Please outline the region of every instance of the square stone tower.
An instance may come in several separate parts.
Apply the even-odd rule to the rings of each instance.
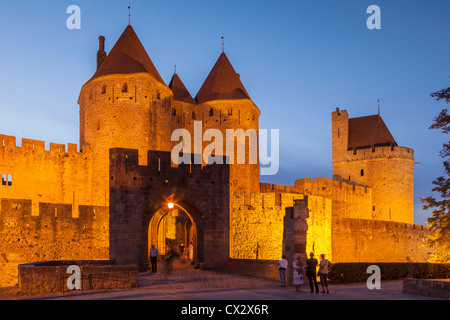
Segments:
[[[399,147],[380,115],[374,115],[355,118],[349,118],[347,111],[337,109],[332,114],[332,141],[333,180],[342,181],[352,184],[370,187],[373,191],[372,219],[409,223],[413,223],[413,184],[414,150],[404,147]]]

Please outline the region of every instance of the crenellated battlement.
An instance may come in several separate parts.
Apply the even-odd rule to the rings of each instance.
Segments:
[[[140,165],[139,158],[139,150],[129,149],[114,148],[110,150],[110,187],[125,185],[141,187],[156,187],[164,189],[177,188],[183,188],[187,185],[204,190],[208,192],[212,190],[229,190],[229,182],[230,166],[226,164],[214,164],[203,166],[199,164],[181,164],[177,166],[173,164],[170,152],[152,151],[147,152],[147,165]],[[193,163],[199,155],[188,154]],[[227,157],[223,157],[225,163]]]
[[[286,193],[274,192],[266,193],[263,192],[259,193],[233,193],[233,205],[237,208],[243,207],[252,208],[276,208],[281,209],[286,207],[293,206],[295,200],[304,199],[304,195],[296,193]]]
[[[40,158],[46,160],[50,160],[68,158],[79,158],[77,159],[87,158],[89,154],[89,146],[84,146],[82,152],[78,152],[78,146],[75,144],[68,144],[66,149],[66,145],[50,142],[50,148],[46,151],[45,141],[22,138],[22,146],[17,146],[16,141],[16,137],[12,136],[2,135],[0,133],[0,151],[4,160],[10,155],[15,157],[20,155]]]
[[[99,223],[102,225],[101,229],[106,230],[108,227],[108,207],[80,205],[77,209],[70,204],[54,203],[46,203],[40,202],[38,205],[38,215],[32,215],[32,200],[16,199],[0,199],[2,209],[0,212],[0,232],[5,228],[19,227],[26,230],[27,229],[40,228],[44,229],[52,226],[64,229],[75,226],[81,227],[83,230],[95,223]]]
[[[414,161],[414,150],[410,148],[405,147],[393,146],[373,146],[373,147],[350,149],[345,154],[345,161],[357,161],[370,160],[392,158],[390,159],[396,158],[409,160]]]
[[[370,187],[360,186],[342,181],[337,181],[324,178],[315,178],[313,182],[311,178],[303,178],[295,181],[295,186],[287,186],[276,184],[261,183],[260,186],[261,193],[290,193],[306,195],[314,195],[327,196],[331,197],[336,191],[347,193],[353,195],[358,195],[363,196],[371,193]]]
[[[305,194],[310,195],[318,195],[330,197],[334,197],[338,193],[345,193],[349,195],[356,196],[371,196],[371,188],[364,186],[360,186],[353,184],[347,183],[343,181],[337,181],[329,179],[323,178],[316,178],[312,182],[310,178],[296,180],[295,185],[298,191]]]

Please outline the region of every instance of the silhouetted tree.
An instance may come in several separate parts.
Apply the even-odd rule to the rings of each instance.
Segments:
[[[439,199],[432,196],[422,198],[421,200],[424,204],[424,210],[432,209],[432,216],[427,221],[430,230],[430,234],[428,242],[429,245],[435,247],[435,251],[430,259],[435,262],[450,262],[450,141],[443,144],[443,147],[439,154],[443,158],[445,159],[443,163],[445,175],[437,178],[432,182],[435,187],[431,191],[439,193]],[[450,115],[445,107],[434,120],[430,129],[437,129],[447,135],[450,131]],[[437,101],[444,101],[450,104],[450,87],[431,94]]]

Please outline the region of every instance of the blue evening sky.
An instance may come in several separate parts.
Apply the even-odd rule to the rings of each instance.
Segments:
[[[332,178],[331,151],[331,113],[337,107],[348,110],[350,117],[377,114],[377,99],[381,101],[381,115],[399,145],[414,148],[416,161],[422,163],[415,167],[415,222],[423,225],[430,214],[422,210],[419,198],[431,194],[432,180],[443,173],[442,159],[437,155],[446,136],[428,129],[433,119],[446,104],[432,100],[430,93],[450,86],[450,0],[419,1],[415,0],[318,0],[314,1],[260,0],[174,0],[170,1],[132,0],[132,25],[164,80],[169,83],[176,63],[178,74],[194,97],[221,53],[221,35],[225,36],[226,52],[251,97],[261,111],[260,129],[280,129],[280,171],[276,176],[262,177],[262,182],[293,185],[296,179],[321,177]],[[81,87],[95,72],[99,35],[106,36],[106,51],[110,50],[128,24],[128,0],[15,1],[1,0],[0,5],[0,89],[0,133],[15,136],[20,147],[22,137],[58,143],[79,143],[79,111],[77,100]],[[374,4],[381,8],[381,30],[370,30],[366,27],[367,7]],[[70,30],[66,27],[67,9],[71,4],[81,7],[81,30]]]

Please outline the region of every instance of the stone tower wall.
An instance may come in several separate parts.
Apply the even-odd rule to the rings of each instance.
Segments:
[[[249,129],[253,129],[256,134],[255,143],[256,152],[255,163],[251,163],[249,158],[250,142],[249,138],[246,138],[245,147],[245,164],[239,164],[237,160],[238,151],[237,148],[237,138],[235,138],[234,157],[231,167],[231,190],[238,193],[245,192],[249,193],[259,192],[259,183],[260,179],[259,170],[259,122],[260,112],[250,99],[243,99],[241,100],[221,100],[206,102],[197,106],[190,104],[177,101],[173,102],[172,111],[172,130],[179,129],[184,129],[188,130],[191,136],[191,152],[194,153],[194,130],[195,122],[201,122],[202,129],[201,133],[202,137],[207,130],[214,129],[219,130],[223,138],[223,149],[214,150],[216,155],[224,155],[229,156],[226,151],[227,135],[227,129],[235,130],[242,129],[245,134]],[[202,141],[202,152],[215,141]],[[203,165],[208,164],[203,158]]]
[[[251,100],[247,99],[241,100],[223,100],[206,102],[198,106],[198,111],[203,123],[203,130],[214,129],[220,130],[224,139],[222,155],[231,156],[226,152],[227,134],[227,130],[236,130],[241,129],[245,132],[250,132],[249,129],[253,130],[256,134],[255,142],[256,155],[255,160],[252,164],[249,157],[250,153],[250,139],[246,137],[245,144],[245,164],[239,164],[238,159],[237,138],[235,138],[234,147],[234,160],[231,166],[231,191],[240,193],[243,192],[252,193],[259,192],[260,175],[259,162],[259,123],[260,111]],[[211,143],[209,142],[204,142],[204,147]],[[211,108],[214,112],[211,114]]]
[[[168,87],[156,81],[149,74],[143,74],[103,76],[87,83],[83,88],[80,97],[80,136],[81,144],[90,146],[94,160],[93,167],[95,174],[93,178],[93,200],[108,206],[109,200],[109,149],[118,147],[139,149],[144,156],[147,150],[171,151],[172,145],[170,140],[171,134],[171,109],[172,93]],[[146,165],[146,157],[142,156],[139,160],[141,164]]]

